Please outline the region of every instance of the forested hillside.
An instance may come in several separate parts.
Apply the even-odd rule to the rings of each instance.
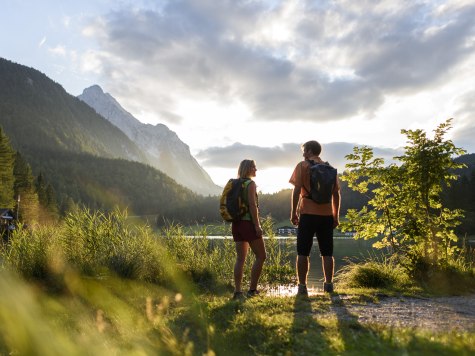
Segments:
[[[455,162],[465,164],[466,168],[461,169],[456,172],[459,177],[457,181],[453,183],[451,187],[445,190],[444,198],[445,202],[449,208],[457,208],[465,210],[465,217],[461,225],[457,229],[459,234],[475,235],[475,154],[468,154],[457,158]]]
[[[102,158],[86,154],[78,154],[66,152],[48,151],[36,152],[35,157],[27,156],[34,170],[43,172],[51,181],[60,199],[60,205],[64,210],[71,201],[84,204],[89,207],[110,211],[116,206],[127,208],[132,215],[141,215],[160,214],[183,207],[199,200],[199,196],[178,184],[163,173],[149,166],[136,162],[119,159]]]
[[[80,100],[69,94],[59,85],[37,70],[0,58],[0,123],[14,147],[24,153],[35,155],[36,150],[65,151],[78,153],[82,152],[105,157],[135,160],[145,160],[142,153],[130,139],[121,131]]]
[[[55,221],[58,217],[58,207],[54,191],[51,185],[46,180],[41,173],[35,178],[29,164],[20,153],[14,151],[8,138],[0,126],[0,208],[4,211],[12,211],[15,218],[27,224],[39,222]],[[5,232],[10,224],[5,220],[0,220],[0,236],[4,236]]]

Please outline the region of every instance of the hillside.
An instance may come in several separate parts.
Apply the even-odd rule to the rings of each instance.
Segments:
[[[81,152],[111,158],[121,158],[130,160],[145,161],[146,157],[141,151],[123,132],[99,115],[87,105],[75,97],[69,94],[59,85],[38,71],[0,58],[0,123],[16,149],[25,153],[45,149],[57,151]]]
[[[60,198],[60,204],[63,208],[69,204],[68,200],[79,202],[94,209],[111,210],[115,207],[126,208],[130,215],[162,215],[168,212],[182,208],[200,200],[199,196],[187,189],[179,185],[172,179],[156,169],[138,162],[133,162],[121,159],[112,159],[92,156],[88,154],[79,154],[67,152],[42,151],[27,157],[31,164],[34,171],[41,171],[51,182]]]
[[[471,176],[472,172],[475,171],[475,153],[471,153],[473,154],[466,154],[462,156],[456,158],[455,161],[458,163],[462,163],[466,165],[466,168],[461,169],[462,174],[466,176]]]
[[[123,207],[129,207],[134,214],[153,214],[171,210],[197,199],[196,194],[181,186],[163,173],[147,165],[133,161],[146,162],[146,157],[138,147],[119,129],[97,113],[89,106],[77,98],[68,94],[62,87],[37,70],[13,63],[4,59],[0,59],[0,122],[14,149],[19,150],[31,166],[35,175],[42,172],[55,188],[61,209],[65,209],[71,201],[93,207],[99,207],[109,210],[118,204]]]

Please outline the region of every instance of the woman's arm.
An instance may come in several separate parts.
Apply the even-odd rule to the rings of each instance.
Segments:
[[[253,180],[250,184],[249,182],[248,191],[248,196],[249,208],[253,223],[254,223],[256,231],[258,236],[262,236],[262,229],[260,224],[259,215],[256,198],[256,185],[254,181]]]

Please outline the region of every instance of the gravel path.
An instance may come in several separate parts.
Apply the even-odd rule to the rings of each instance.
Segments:
[[[418,328],[433,331],[466,331],[475,332],[475,295],[462,296],[423,298],[401,297],[380,297],[378,302],[358,303],[346,301],[344,296],[337,295],[332,297],[332,312],[342,319],[357,318],[357,321],[362,324],[369,323],[386,324],[384,325],[412,328]]]
[[[377,296],[376,302],[372,301],[365,302],[356,300],[354,295],[335,294],[331,296],[332,301],[330,311],[315,309],[311,312],[315,314],[321,314],[330,313],[335,315],[341,320],[356,320],[362,324],[378,323],[390,326],[421,329],[440,332],[455,331],[464,331],[475,332],[475,294],[463,296],[437,297],[426,298],[420,297],[399,297]],[[267,291],[267,295],[295,296],[297,292],[296,286],[280,286]],[[309,289],[310,298],[317,296],[324,296],[322,289]]]

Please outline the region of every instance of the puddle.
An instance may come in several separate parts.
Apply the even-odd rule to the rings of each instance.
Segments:
[[[265,288],[266,291],[266,295],[274,297],[279,296],[283,297],[296,296],[297,294],[298,289],[297,285],[280,285],[276,286],[273,286]],[[308,292],[309,296],[316,295],[323,295],[324,293],[322,288],[318,288],[314,286],[308,286]]]

